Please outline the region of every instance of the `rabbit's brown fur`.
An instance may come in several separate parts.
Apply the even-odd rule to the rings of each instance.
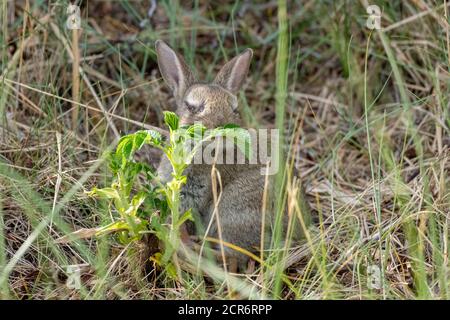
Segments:
[[[232,123],[241,125],[241,120],[237,111],[237,99],[236,95],[245,79],[252,56],[252,50],[248,49],[224,65],[212,84],[201,84],[197,82],[181,56],[175,53],[168,45],[161,41],[157,41],[156,46],[159,68],[164,79],[173,92],[177,105],[177,113],[181,124],[191,124],[199,121],[208,128],[213,128]],[[217,164],[216,168],[220,174],[220,181],[221,187],[220,200],[217,205],[220,223],[222,240],[252,251],[260,246],[262,218],[262,206],[265,176],[261,174],[261,165],[239,164]],[[182,191],[182,212],[191,208],[198,214],[204,227],[208,226],[212,217],[215,206],[212,189],[212,165],[202,164],[191,164],[186,170],[187,182]],[[171,170],[169,161],[163,157],[158,172],[164,182],[169,182]],[[217,221],[213,221],[208,236],[219,238],[218,226]],[[229,248],[226,253],[230,257],[237,257],[241,263],[245,261],[246,257]],[[195,232],[190,227],[189,232]]]

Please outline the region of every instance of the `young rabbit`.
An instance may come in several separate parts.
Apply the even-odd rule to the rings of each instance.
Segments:
[[[266,177],[261,172],[262,165],[238,164],[217,164],[216,168],[220,174],[221,193],[219,203],[214,203],[212,184],[212,165],[204,164],[191,164],[186,170],[187,182],[182,191],[181,213],[190,208],[200,217],[203,226],[208,226],[217,205],[222,240],[251,251],[260,248],[262,219],[263,192]],[[192,124],[199,121],[208,128],[213,128],[231,123],[241,125],[242,121],[237,111],[238,103],[237,94],[245,80],[253,53],[251,49],[247,49],[224,65],[212,83],[206,84],[198,82],[182,57],[176,53],[163,41],[159,40],[155,43],[159,68],[163,78],[173,93],[177,106],[176,114],[180,117],[180,125]],[[158,169],[158,173],[164,183],[170,180],[171,167],[167,158],[163,158]],[[248,258],[234,250],[226,249],[227,259],[238,263],[240,267],[244,266]],[[219,239],[218,221],[213,221],[208,236]],[[187,229],[190,234],[194,233],[192,226]]]

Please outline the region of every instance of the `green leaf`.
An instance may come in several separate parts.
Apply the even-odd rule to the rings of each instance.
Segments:
[[[86,239],[95,236],[97,237],[114,232],[129,230],[128,224],[123,221],[117,221],[102,227],[92,228],[82,228],[66,235],[57,239],[56,242],[59,243],[68,243],[75,240],[80,239]]]
[[[136,151],[141,149],[141,148],[144,144],[149,134],[145,131],[139,131],[133,134],[133,150],[131,151]]]
[[[142,204],[145,200],[147,195],[145,192],[146,191],[141,191],[132,198],[130,207],[127,209],[126,214],[127,214],[134,217],[137,213],[137,211]]]
[[[179,228],[182,224],[188,220],[193,221],[194,221],[192,214],[192,209],[190,209],[184,213],[179,219],[177,223],[177,228]]]
[[[175,265],[172,263],[170,262],[165,266],[165,270],[170,278],[174,280],[177,279],[177,271]]]
[[[146,133],[146,137],[144,142],[145,144],[149,144],[157,147],[161,146],[162,142],[162,137],[160,133],[156,131],[152,130],[148,130],[144,131]],[[139,148],[140,150],[140,147]]]
[[[164,114],[164,121],[167,126],[173,131],[178,129],[179,127],[179,120],[178,116],[174,113],[169,111],[165,111]]]
[[[186,133],[191,137],[195,139],[200,139],[203,137],[205,130],[206,132],[206,127],[199,123],[196,123],[190,126],[186,129]]]
[[[226,125],[222,127],[225,129],[231,129],[240,128],[239,125],[235,124],[231,124],[232,123],[228,124],[226,124]]]
[[[120,156],[124,159],[128,160],[130,157],[133,151],[133,142],[134,136],[132,135],[128,135],[121,138],[116,149],[116,155]]]
[[[169,277],[174,280],[177,279],[177,273],[175,265],[173,263],[164,261],[164,255],[159,252],[158,252],[151,257],[150,256],[150,260],[160,267],[164,267],[164,269]]]
[[[116,189],[109,187],[99,189],[95,187],[90,191],[86,193],[90,196],[96,196],[101,198],[112,199],[120,199],[120,197],[118,192]]]
[[[129,226],[126,222],[122,221],[117,221],[102,227],[101,227],[97,229],[95,234],[97,237],[100,236],[114,232],[129,230]]]
[[[109,167],[112,173],[115,174],[119,171],[121,167],[121,163],[122,157],[117,156],[115,152],[108,152],[107,154],[107,158],[109,163]]]
[[[122,137],[119,142],[116,149],[116,157],[121,157],[122,160],[121,167],[124,168],[126,162],[131,160],[132,157],[135,152],[141,149],[144,144],[150,144],[157,147],[161,145],[162,137],[160,133],[156,131],[150,130],[141,130],[131,134]]]

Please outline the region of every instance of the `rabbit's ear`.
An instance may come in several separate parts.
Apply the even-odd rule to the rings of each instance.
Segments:
[[[253,53],[253,51],[249,48],[242,53],[234,58],[223,66],[215,78],[214,83],[219,85],[230,91],[235,94],[239,91],[244,81],[248,71]]]
[[[185,62],[183,58],[174,51],[162,40],[157,40],[155,44],[158,64],[160,71],[164,80],[173,92],[175,97],[178,98],[182,97],[186,89],[194,82],[194,78],[192,72]]]

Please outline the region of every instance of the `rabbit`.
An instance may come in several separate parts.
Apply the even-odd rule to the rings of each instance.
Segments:
[[[214,128],[228,124],[242,125],[242,120],[237,110],[238,106],[237,94],[245,80],[249,68],[253,53],[251,49],[246,49],[223,66],[212,83],[205,84],[197,81],[182,57],[175,52],[162,40],[158,40],[155,44],[159,69],[164,80],[172,92],[176,102],[176,113],[180,119],[180,126],[200,122],[207,128]],[[219,239],[221,234],[222,240],[253,252],[260,247],[261,237],[263,196],[266,177],[262,172],[260,164],[217,164],[216,168],[220,174],[221,191],[220,202],[216,203],[220,222],[220,235],[217,222],[213,220],[207,236]],[[213,216],[215,206],[213,194],[211,173],[212,165],[204,164],[190,164],[185,173],[187,180],[181,191],[181,213],[190,208],[199,216],[202,226],[208,226]],[[245,255],[229,248],[225,248],[226,257],[230,264],[234,261],[241,270],[249,260]],[[163,157],[157,171],[162,183],[171,180],[171,167],[168,159]],[[195,234],[195,228],[191,225],[187,225],[188,234]],[[269,220],[271,214],[267,213]]]

